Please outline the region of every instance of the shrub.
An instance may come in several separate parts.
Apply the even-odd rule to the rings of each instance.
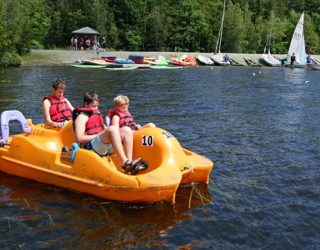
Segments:
[[[21,65],[21,61],[19,57],[16,53],[6,52],[1,55],[0,56],[0,67],[16,67]]]
[[[40,42],[36,40],[32,40],[31,43],[31,49],[44,49],[44,47]]]

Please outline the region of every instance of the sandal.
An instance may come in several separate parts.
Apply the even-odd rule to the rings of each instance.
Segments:
[[[132,171],[137,164],[138,163],[143,159],[140,158],[138,158],[134,160],[127,160],[122,166],[122,167],[124,171],[124,173],[127,173]]]
[[[139,173],[139,172],[148,168],[148,162],[144,160],[142,160],[138,162],[135,166],[131,172],[132,175],[135,175]]]

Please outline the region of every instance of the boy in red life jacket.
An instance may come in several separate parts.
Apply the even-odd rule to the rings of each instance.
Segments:
[[[65,121],[72,120],[72,112],[74,108],[73,107],[69,101],[64,97],[64,93],[66,86],[66,85],[65,81],[61,79],[58,79],[53,82],[52,87],[52,94],[43,98],[43,112],[45,117],[46,123],[49,127],[63,127]]]
[[[127,127],[131,128],[132,132],[140,129],[141,128],[151,127],[155,127],[155,124],[151,123],[148,123],[142,126],[140,124],[136,124],[131,114],[128,109],[129,105],[129,98],[126,96],[120,95],[114,98],[114,102],[115,108],[110,110],[109,109],[108,115],[111,121],[111,124],[119,127],[121,133],[121,130],[126,128]]]
[[[103,123],[103,119],[98,109],[100,102],[99,96],[94,92],[87,92],[84,96],[84,108],[76,108],[73,112],[74,130],[77,141],[83,145],[87,149],[92,150],[101,156],[108,154],[113,147],[122,161],[122,167],[125,172],[131,172],[131,174],[135,174],[139,171],[147,168],[147,162],[139,158],[132,161],[132,156],[133,138],[132,133],[120,136],[119,128],[116,126],[105,127]],[[131,152],[126,151],[129,148]]]

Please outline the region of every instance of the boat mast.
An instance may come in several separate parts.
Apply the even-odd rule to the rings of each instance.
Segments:
[[[216,46],[215,51],[216,52],[220,53],[221,45],[222,37],[224,22],[225,8],[226,0],[224,0],[223,11],[221,22],[220,30],[219,31],[218,38]]]
[[[268,23],[268,27],[270,27],[269,31],[267,35],[266,42],[263,53],[266,54],[266,53],[270,54],[271,53],[272,37],[272,29],[273,19],[273,15],[271,15]]]

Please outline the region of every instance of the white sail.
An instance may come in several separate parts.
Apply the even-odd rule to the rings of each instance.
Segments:
[[[304,14],[303,12],[299,20],[299,21],[296,26],[290,45],[288,53],[289,58],[288,59],[290,62],[290,56],[292,56],[294,52],[295,53],[296,59],[296,63],[300,65],[305,65],[306,63],[305,41],[304,37]]]

